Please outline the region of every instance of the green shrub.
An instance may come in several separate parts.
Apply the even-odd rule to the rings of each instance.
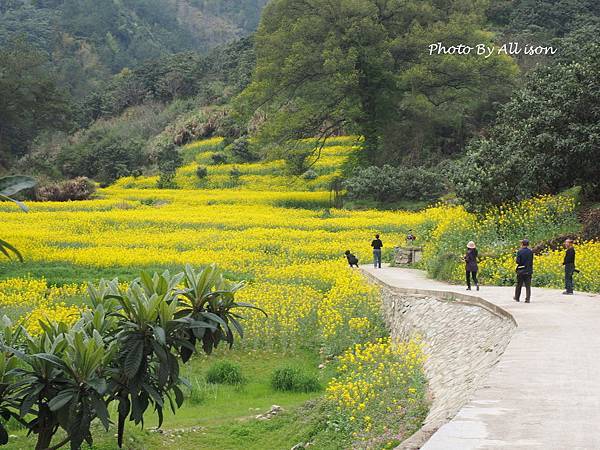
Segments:
[[[301,175],[307,171],[307,161],[312,151],[300,149],[294,149],[289,152],[285,157],[285,162],[286,168],[289,173],[293,175]]]
[[[251,145],[248,139],[243,137],[235,140],[232,144],[226,147],[226,151],[230,152],[235,161],[242,163],[259,161],[259,156],[252,152]]]
[[[242,173],[240,170],[235,167],[230,170],[229,174],[232,180],[239,180],[240,176],[241,178]]]
[[[304,373],[301,369],[293,367],[284,367],[275,370],[271,376],[271,384],[272,388],[278,391],[307,392],[315,392],[322,389],[321,385],[316,375]]]
[[[200,180],[207,178],[208,174],[208,170],[206,167],[202,166],[198,166],[195,173],[196,173],[196,177]]]
[[[233,167],[229,172],[229,178],[223,185],[223,187],[230,188],[234,188],[239,186],[240,184],[240,177],[243,175],[241,171],[235,167]]]
[[[111,129],[103,130],[90,129],[79,142],[67,145],[61,150],[57,157],[57,162],[62,173],[68,177],[86,176],[94,179],[106,186],[121,177],[128,176],[135,170],[143,166],[143,157],[142,152],[144,141],[138,138],[121,136]]]
[[[317,178],[318,176],[318,175],[314,170],[310,169],[308,170],[302,174],[302,178],[306,180],[313,180]]]
[[[224,164],[227,162],[227,158],[225,154],[220,152],[218,152],[211,155],[211,159],[213,164],[217,165]]]
[[[453,279],[454,270],[458,264],[461,264],[461,260],[460,255],[450,253],[446,253],[441,255],[436,259],[432,261],[429,268],[429,272],[434,279],[449,280]]]
[[[444,193],[443,177],[438,173],[420,168],[399,168],[386,165],[377,168],[373,166],[356,170],[353,175],[343,183],[348,192],[348,196],[353,199],[370,199],[380,202],[391,202],[403,200],[432,200]]]
[[[206,376],[206,382],[214,384],[241,385],[246,381],[242,373],[241,368],[239,365],[226,361],[222,361],[214,364],[208,369]]]
[[[161,172],[158,180],[155,186],[159,189],[176,189],[177,185],[175,181],[175,174],[170,172]]]
[[[183,160],[176,145],[170,142],[163,142],[157,145],[155,156],[159,171],[159,179],[156,186],[160,189],[172,189],[177,187],[175,181],[174,181],[177,169],[182,164]]]

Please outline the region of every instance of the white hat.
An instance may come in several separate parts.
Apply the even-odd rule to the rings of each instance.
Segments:
[[[476,246],[474,242],[473,241],[469,241],[471,242],[468,242],[467,247],[471,249],[476,248]]]

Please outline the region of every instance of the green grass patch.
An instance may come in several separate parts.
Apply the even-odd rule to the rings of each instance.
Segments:
[[[192,388],[185,390],[186,398],[183,406],[176,414],[166,413],[162,433],[155,432],[151,429],[156,426],[156,418],[148,414],[144,430],[128,422],[126,428],[124,448],[130,450],[166,448],[175,445],[181,450],[214,449],[288,449],[300,442],[312,442],[322,431],[325,412],[320,405],[319,393],[296,392],[290,391],[283,392],[274,390],[271,385],[271,375],[275,369],[284,366],[300,367],[315,372],[320,360],[313,352],[282,353],[253,350],[231,350],[220,348],[215,354],[208,356],[200,355],[183,367],[182,376],[188,379]],[[207,374],[216,366],[227,366],[237,366],[246,379],[244,385],[212,384],[206,382]],[[115,428],[106,432],[98,425],[94,430],[94,450],[116,449]],[[14,425],[8,433],[16,435],[5,448],[9,450],[34,448],[34,439],[25,436],[26,431]],[[348,447],[332,434],[321,439],[325,446],[313,447],[334,450]],[[272,405],[280,405],[284,410],[269,420],[258,420],[255,416],[268,412]],[[319,383],[326,383],[331,376],[331,371],[319,371]]]
[[[6,259],[0,259],[0,279],[19,278],[26,277],[46,279],[50,285],[80,284],[90,282],[95,283],[102,279],[110,280],[117,278],[122,281],[130,281],[140,276],[141,271],[160,272],[168,270],[174,273],[183,271],[183,265],[155,265],[143,267],[120,266],[110,267],[102,267],[86,266],[57,261],[50,263],[43,261],[27,261],[23,263],[6,261]],[[225,271],[225,275],[229,280],[238,281],[249,278],[237,273]]]
[[[303,392],[316,392],[322,389],[322,387],[317,376],[311,373],[307,373],[301,368],[288,366],[276,369],[272,374],[271,379],[271,385],[276,391]]]
[[[232,363],[228,361],[219,361],[212,365],[208,370],[206,376],[206,382],[213,384],[224,384],[236,386],[244,384],[246,380],[242,373],[241,367],[237,364]]]

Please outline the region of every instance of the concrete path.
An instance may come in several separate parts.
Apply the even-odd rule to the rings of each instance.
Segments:
[[[600,296],[587,294],[564,296],[557,290],[534,288],[530,305],[513,301],[514,288],[482,286],[480,291],[466,292],[464,287],[451,285],[425,278],[423,271],[385,267],[380,269],[364,266],[364,270],[390,286],[408,289],[467,293],[487,300],[512,315],[518,326],[509,345],[484,384],[475,393],[471,401],[460,410],[456,417],[438,430],[422,448],[426,450],[514,449],[570,450],[579,449],[600,450]]]

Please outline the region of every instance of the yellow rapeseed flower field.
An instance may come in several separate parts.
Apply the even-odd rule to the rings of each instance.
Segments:
[[[469,213],[459,206],[436,205],[419,212],[397,211],[351,211],[328,208],[330,193],[323,188],[338,172],[341,164],[356,148],[356,137],[341,137],[324,149],[315,167],[316,179],[291,178],[283,173],[283,162],[275,161],[237,165],[248,181],[231,188],[196,188],[192,180],[196,165],[207,161],[207,154],[220,148],[222,141],[218,138],[191,144],[184,150],[193,162],[180,169],[177,176],[183,189],[160,190],[153,187],[151,177],[119,180],[114,186],[99,191],[98,198],[90,201],[57,203],[30,203],[31,213],[23,214],[8,204],[0,204],[0,235],[18,247],[28,261],[43,263],[68,263],[78,266],[105,268],[155,268],[216,263],[234,276],[248,280],[249,285],[239,296],[258,305],[269,313],[269,318],[252,317],[248,324],[249,336],[259,335],[279,345],[289,345],[310,326],[318,331],[319,337],[337,349],[361,335],[366,340],[380,325],[377,294],[357,273],[346,266],[343,252],[349,248],[365,263],[371,260],[370,239],[378,231],[385,241],[384,254],[388,259],[394,245],[403,244],[405,234],[412,229],[417,235],[417,244],[424,246],[425,256],[421,266],[435,275],[462,281],[462,255],[466,241],[476,240],[483,258],[481,276],[488,283],[511,283],[514,277],[512,255],[521,237],[528,237],[534,242],[574,227],[574,200],[564,196],[538,198],[498,208],[481,218]],[[587,242],[577,246],[580,275],[577,288],[600,292],[600,243]],[[560,252],[551,252],[537,258],[535,281],[541,285],[561,287]],[[16,301],[22,313],[40,307],[39,294],[34,294]],[[208,179],[225,177],[234,165],[210,165]],[[0,284],[0,304],[6,304],[7,290]],[[55,299],[47,305],[56,303],[54,311],[60,311],[58,304],[66,299]],[[62,312],[49,312],[47,316],[59,316]],[[441,267],[449,261],[449,271]]]
[[[178,269],[186,263],[199,266],[215,263],[233,278],[246,280],[246,286],[237,295],[237,299],[255,304],[269,315],[249,312],[243,322],[247,334],[242,346],[287,349],[318,346],[326,355],[339,355],[337,376],[329,384],[326,391],[338,414],[355,432],[357,443],[384,432],[377,424],[404,423],[408,431],[419,426],[426,412],[425,383],[422,370],[424,358],[419,342],[395,343],[379,337],[385,335],[377,289],[346,263],[343,251],[350,250],[364,263],[371,263],[370,240],[379,232],[384,240],[384,258],[389,260],[394,246],[403,244],[410,229],[425,252],[420,267],[437,277],[459,282],[463,280],[463,254],[467,241],[476,240],[482,258],[480,275],[485,283],[510,284],[514,278],[513,252],[523,236],[537,243],[576,228],[575,202],[567,196],[541,197],[489,211],[481,218],[455,205],[434,205],[420,212],[332,209],[328,187],[339,174],[340,166],[356,149],[356,137],[345,137],[325,148],[310,177],[293,177],[285,174],[283,161],[242,164],[210,164],[211,155],[222,150],[221,138],[190,144],[183,150],[187,164],[177,172],[176,182],[180,189],[156,190],[156,177],[123,178],[111,187],[100,190],[94,201],[30,203],[31,212],[25,215],[6,203],[0,203],[0,235],[20,249],[26,260],[23,275],[31,263],[40,267],[64,264],[90,271],[104,269]],[[0,281],[0,307],[2,312],[20,320],[32,335],[41,332],[40,319],[73,323],[85,306],[85,285],[50,286],[46,280],[25,276]],[[600,292],[600,242],[577,243],[579,274],[576,288]],[[537,257],[534,280],[537,285],[562,287],[561,251],[551,251]],[[207,180],[199,180],[195,171],[200,165],[209,167]],[[230,176],[233,168],[242,173],[233,184]]]
[[[382,435],[385,431],[381,425],[385,423],[404,423],[409,434],[419,427],[426,414],[425,381],[423,374],[423,365],[425,357],[418,339],[405,343],[392,343],[389,338],[381,338],[373,342],[358,344],[348,350],[338,358],[338,372],[336,377],[331,380],[327,387],[327,396],[336,406],[338,413],[348,418],[356,432],[358,438],[368,438],[374,430],[376,435]]]

